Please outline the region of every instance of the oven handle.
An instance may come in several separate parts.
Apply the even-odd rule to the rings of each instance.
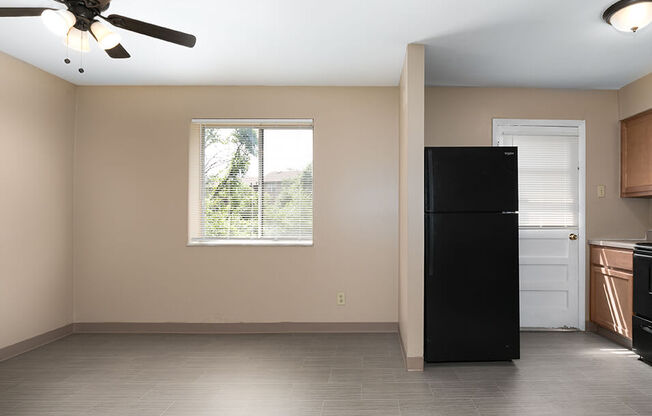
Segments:
[[[645,326],[642,325],[641,327],[643,331],[647,332],[651,334],[652,334],[652,328]]]
[[[650,259],[652,259],[652,255],[646,255],[638,253],[634,253],[634,257],[640,257]]]

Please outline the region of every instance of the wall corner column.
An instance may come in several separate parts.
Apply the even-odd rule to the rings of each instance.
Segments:
[[[400,80],[399,119],[399,295],[399,332],[407,369],[413,371],[423,370],[424,278],[424,161],[425,90],[425,49],[423,45],[408,44]]]

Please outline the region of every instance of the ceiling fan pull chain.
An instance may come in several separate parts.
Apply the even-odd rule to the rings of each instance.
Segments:
[[[84,73],[83,62],[83,47],[85,39],[87,42],[87,37],[86,39],[87,33],[85,32],[83,32],[81,38],[80,36],[81,41],[80,54],[80,66],[78,70],[80,74],[83,74]]]
[[[65,39],[66,51],[66,58],[64,59],[64,63],[66,64],[70,64],[69,53],[69,38],[68,38],[70,31],[70,29],[69,29]]]

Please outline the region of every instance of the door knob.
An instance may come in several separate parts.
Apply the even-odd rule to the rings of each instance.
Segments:
[[[569,239],[574,241],[578,239],[578,235],[573,233],[572,232],[569,236]]]

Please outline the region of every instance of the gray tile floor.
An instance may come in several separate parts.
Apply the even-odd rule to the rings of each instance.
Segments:
[[[629,352],[594,334],[568,333],[523,333],[522,338],[522,359],[511,363],[480,363],[431,365],[422,373],[404,372],[397,334],[224,335],[74,335],[0,364],[0,415],[137,415],[141,416],[208,415],[324,415],[398,415],[409,416],[432,415],[652,415],[652,367],[638,360]]]

